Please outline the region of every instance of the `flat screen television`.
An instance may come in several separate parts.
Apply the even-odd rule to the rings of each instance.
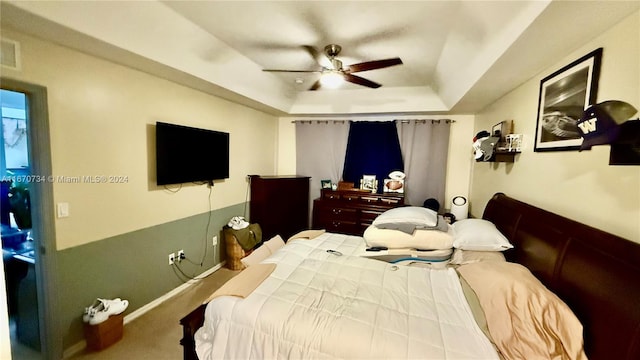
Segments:
[[[156,173],[157,185],[179,184],[189,182],[210,182],[216,180],[229,178],[229,133],[160,122],[156,122]]]

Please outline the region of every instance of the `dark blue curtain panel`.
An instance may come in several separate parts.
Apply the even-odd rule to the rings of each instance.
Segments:
[[[343,174],[343,181],[353,182],[355,187],[359,187],[360,181],[363,175],[375,175],[378,182],[378,192],[382,192],[383,184],[383,180],[388,177],[389,173],[396,170],[404,171],[402,155],[395,122],[376,122],[360,121],[358,122],[351,122],[349,132]]]

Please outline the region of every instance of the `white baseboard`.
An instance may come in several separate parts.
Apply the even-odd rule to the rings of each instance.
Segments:
[[[197,276],[193,279],[186,282],[176,288],[125,316],[123,321],[125,325],[130,322],[146,313],[171,298],[177,295],[192,285],[197,283],[203,278],[208,276],[222,267],[227,262],[223,261]],[[83,340],[69,347],[63,351],[63,359],[66,359],[79,353],[86,348],[86,341]]]
[[[195,278],[186,282],[178,287],[158,298],[143,306],[130,313],[124,317],[124,323],[125,325],[129,322],[139,317],[154,308],[161,304],[165,301],[175,296],[185,290],[185,289],[201,280],[203,278],[209,275],[219,269],[223,266],[224,261],[199,275]]]
[[[79,353],[85,349],[87,345],[85,340],[82,340],[77,343],[67,348],[63,351],[63,359],[67,359]]]

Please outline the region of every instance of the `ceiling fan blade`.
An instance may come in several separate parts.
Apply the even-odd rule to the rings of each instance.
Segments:
[[[313,59],[321,65],[323,65],[319,62],[324,58],[324,55],[318,52],[314,47],[307,45],[302,45],[302,48],[306,50]]]
[[[333,69],[333,65],[329,57],[324,53],[318,52],[314,47],[307,45],[303,45],[302,47],[308,52],[319,65],[325,68],[329,69]]]
[[[381,84],[372,81],[358,76],[347,73],[343,74],[345,80],[349,82],[368,87],[373,88],[378,88],[382,86]]]
[[[268,72],[281,72],[300,73],[319,73],[323,71],[319,70],[291,70],[271,69],[264,69],[261,71]]]
[[[315,90],[319,89],[321,86],[320,80],[318,80],[308,89],[312,91]]]
[[[347,70],[351,73],[359,72],[377,69],[398,65],[403,63],[399,57],[394,58],[365,62],[349,65]]]

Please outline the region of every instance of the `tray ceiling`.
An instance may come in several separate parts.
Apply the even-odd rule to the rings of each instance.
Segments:
[[[639,8],[640,2],[580,1],[535,1],[165,1],[109,2],[40,2],[2,1],[2,24],[151,73],[275,114],[410,113],[472,113],[481,109],[593,38]],[[380,89],[371,89],[347,83],[337,90],[307,90],[319,78],[317,73],[266,73],[262,69],[312,69],[318,66],[303,46],[312,46],[320,51],[329,43],[340,44],[343,49],[339,56],[344,65],[399,56],[404,64],[357,74],[383,85]]]

